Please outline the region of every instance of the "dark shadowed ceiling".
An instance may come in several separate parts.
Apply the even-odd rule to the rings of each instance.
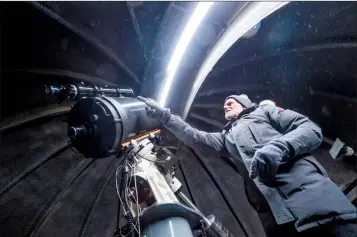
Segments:
[[[164,79],[166,67],[182,31],[191,14],[196,3],[187,2],[6,2],[0,4],[1,14],[1,114],[0,130],[1,134],[0,159],[0,236],[112,236],[116,223],[117,198],[115,193],[113,178],[117,160],[113,157],[101,160],[88,159],[68,149],[65,116],[73,102],[68,102],[58,105],[53,97],[44,96],[44,84],[62,84],[81,81],[103,85],[113,84],[130,86],[137,94],[157,98]],[[357,30],[357,2],[292,2],[263,20],[258,27],[233,45],[214,67],[199,90],[189,114],[188,121],[196,127],[209,131],[219,131],[225,123],[222,106],[224,100],[229,94],[245,93],[255,102],[271,98],[281,107],[295,110],[308,116],[322,127],[324,135],[333,141],[338,138],[357,150],[356,132]],[[207,214],[216,213],[237,236],[264,236],[261,226],[256,226],[257,217],[243,194],[235,191],[234,184],[245,185],[240,176],[219,160],[207,159],[217,155],[201,149],[191,150],[181,144],[177,155],[182,161],[183,172],[178,174],[185,178],[185,187],[197,205]],[[245,6],[246,2],[220,2],[215,4],[198,29],[196,34],[190,43],[177,72],[167,104],[174,112],[180,112],[196,74],[207,54],[238,11]],[[315,154],[331,174],[332,179],[348,194],[356,177],[355,168],[349,163],[336,162],[327,154],[331,144],[325,144]],[[178,142],[171,137],[173,145]]]

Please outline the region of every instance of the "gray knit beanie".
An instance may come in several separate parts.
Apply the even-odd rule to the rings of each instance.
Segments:
[[[247,95],[243,94],[239,95],[232,95],[228,96],[225,100],[226,101],[230,98],[234,99],[235,100],[240,103],[243,107],[248,108],[252,105],[252,103],[250,99],[249,99]]]

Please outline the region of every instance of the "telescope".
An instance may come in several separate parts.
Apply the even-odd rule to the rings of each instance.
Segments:
[[[123,222],[115,232],[115,236],[121,236],[172,237],[176,236],[185,237],[201,236],[214,237],[233,237],[225,227],[217,219],[214,215],[205,216],[182,191],[182,185],[175,175],[175,164],[171,167],[167,166],[175,155],[170,150],[162,145],[163,141],[160,135],[160,123],[155,119],[148,117],[146,104],[136,99],[133,92],[130,88],[121,88],[114,86],[109,87],[90,84],[79,83],[64,85],[52,85],[44,87],[46,95],[58,96],[58,102],[68,99],[77,101],[68,114],[68,134],[71,145],[87,158],[105,158],[112,155],[116,155],[121,159],[116,171],[116,189],[123,213]]]

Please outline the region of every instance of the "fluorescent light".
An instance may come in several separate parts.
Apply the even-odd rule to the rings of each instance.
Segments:
[[[222,35],[216,42],[205,59],[195,78],[193,85],[189,94],[188,98],[185,103],[184,108],[180,116],[185,119],[186,118],[193,101],[196,95],[204,80],[208,74],[212,69],[217,62],[226,51],[241,37],[250,29],[253,27],[263,19],[280,8],[289,3],[290,2],[251,2],[240,12],[230,24],[226,30]]]
[[[165,106],[166,100],[177,69],[184,54],[186,50],[188,45],[197,29],[200,24],[210,8],[214,2],[199,2],[196,7],[191,17],[186,25],[169,63],[168,67],[166,71],[166,77],[164,81],[164,84],[161,90],[159,99],[158,101],[161,106]]]

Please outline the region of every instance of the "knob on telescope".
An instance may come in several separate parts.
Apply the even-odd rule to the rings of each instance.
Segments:
[[[47,86],[46,84],[45,89],[45,94],[48,95],[56,95],[60,94],[63,89],[62,87],[54,86]]]
[[[60,103],[65,100],[68,96],[69,91],[68,90],[66,87],[62,86],[50,86],[46,85],[45,88],[45,94],[48,95],[52,95],[57,96],[57,102]]]
[[[73,138],[81,134],[85,134],[86,132],[86,128],[83,126],[71,126],[70,128],[69,126],[68,132],[68,136],[72,138]]]

